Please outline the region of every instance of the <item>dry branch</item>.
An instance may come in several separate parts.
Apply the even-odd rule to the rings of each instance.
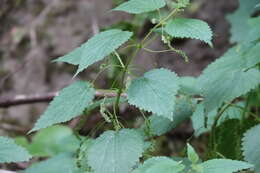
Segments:
[[[42,94],[24,95],[18,95],[11,97],[4,97],[0,98],[0,108],[7,108],[13,106],[28,104],[39,103],[50,102],[54,97],[58,95],[58,92],[51,92]],[[108,97],[114,97],[118,94],[114,92],[98,91],[96,91],[95,95],[97,98]],[[122,94],[122,96],[126,97],[126,94]]]

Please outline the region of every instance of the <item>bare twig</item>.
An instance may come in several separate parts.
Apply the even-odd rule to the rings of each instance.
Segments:
[[[41,94],[25,95],[18,95],[11,97],[6,97],[0,98],[0,108],[7,108],[13,106],[22,105],[26,104],[39,103],[50,102],[54,97],[58,95],[58,92],[50,92],[48,93]],[[114,92],[100,91],[96,91],[95,97],[114,97],[118,94]],[[126,97],[126,94],[124,93],[120,96],[122,96]]]
[[[17,173],[15,172],[6,170],[2,170],[1,168],[0,173]]]

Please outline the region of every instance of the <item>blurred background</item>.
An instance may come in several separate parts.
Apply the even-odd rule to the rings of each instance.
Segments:
[[[90,67],[73,80],[72,77],[75,72],[76,67],[62,63],[51,63],[52,60],[69,52],[80,45],[94,35],[110,26],[117,26],[127,30],[134,30],[140,40],[146,34],[153,25],[149,19],[144,17],[138,17],[119,12],[111,12],[110,10],[122,1],[118,0],[10,0],[0,0],[0,100],[16,96],[21,94],[26,95],[43,94],[56,91],[78,79],[87,80],[92,80],[96,78],[100,70],[99,66],[102,62]],[[180,76],[198,76],[206,66],[224,53],[231,45],[229,41],[230,35],[230,25],[225,16],[237,10],[238,4],[237,0],[193,0],[191,5],[182,15],[193,18],[201,19],[207,21],[214,32],[214,47],[212,48],[202,42],[195,40],[174,40],[173,43],[176,48],[184,50],[190,59],[188,64],[178,55],[174,53],[161,53],[153,54],[146,52],[140,52],[134,63],[146,70],[156,67],[164,67],[176,72]],[[4,108],[0,108],[0,135],[6,135],[10,136],[25,135],[48,105],[47,101],[46,103],[29,104]],[[113,70],[108,70],[98,77],[95,84],[95,88],[108,88],[115,75]],[[121,111],[126,120],[133,120],[132,122],[138,124],[137,111],[130,107],[123,107]],[[100,115],[97,111],[88,125],[86,131],[90,130],[99,121]],[[159,38],[151,44],[149,48],[155,50],[163,50],[164,46]],[[176,132],[173,136],[186,139],[185,133],[180,133]],[[184,128],[190,130],[189,125]],[[180,131],[184,129],[180,127]]]

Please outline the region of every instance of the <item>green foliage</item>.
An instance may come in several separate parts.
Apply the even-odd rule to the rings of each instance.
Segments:
[[[116,29],[111,30],[105,31],[96,35],[78,48],[66,55],[54,61],[59,62],[66,62],[70,64],[77,65],[79,65],[78,69],[76,73],[77,74],[85,69],[89,66],[96,62],[101,60],[106,56],[107,56],[124,43],[132,36],[132,33],[127,31],[123,31]]]
[[[179,92],[186,95],[200,95],[201,93],[199,86],[198,88],[197,78],[192,77],[188,76],[184,76],[186,77],[180,77],[180,88]]]
[[[173,113],[172,114],[173,119],[172,121],[168,118],[163,117],[161,116],[153,115],[149,117],[150,125],[150,130],[151,134],[159,136],[168,132],[175,128],[184,121],[186,120],[192,115],[193,111],[193,107],[194,105],[189,98],[186,97],[176,98],[176,105]]]
[[[237,10],[232,14],[228,15],[227,19],[228,19],[231,24],[231,34],[232,32],[231,41],[234,42],[239,42],[243,41],[247,39],[247,34],[250,29],[250,27],[248,23],[249,18],[250,20],[251,14],[257,9],[253,8],[259,3],[259,0],[248,0],[250,1],[244,0],[239,0],[239,5],[240,3],[239,9]]]
[[[213,124],[214,118],[216,116],[217,112],[218,111],[214,110],[210,112],[207,114],[205,114],[204,110],[204,106],[203,104],[199,104],[196,109],[194,113],[191,118],[195,136],[199,136],[204,133],[210,131],[211,128]]]
[[[56,173],[60,172],[65,173],[84,173],[84,172],[79,170],[76,165],[76,159],[74,158],[69,154],[60,154],[50,159],[34,164],[30,167],[21,173]]]
[[[88,155],[88,160],[89,164],[95,173],[116,173],[129,172],[139,159],[140,158],[144,148],[144,142],[142,137],[137,131],[128,129],[123,129],[117,132],[115,131],[107,131],[94,141],[93,145],[89,148]]]
[[[199,161],[199,157],[192,146],[189,144],[187,146],[187,151],[188,159],[194,164],[195,164]]]
[[[202,164],[199,165],[202,166],[203,170],[204,173],[232,173],[243,170],[253,168],[253,165],[250,164],[245,162],[232,160],[226,159],[214,159],[202,163]]]
[[[171,159],[166,157],[152,157],[144,162],[144,164],[143,164],[136,169],[133,173],[156,173],[160,172],[167,173],[177,173],[183,170],[184,168],[184,166],[182,164]]]
[[[237,119],[230,119],[220,124],[222,125],[219,125],[216,131],[216,152],[217,152],[222,156],[229,159],[234,159],[241,158],[241,149],[240,151],[241,145],[241,137],[242,137],[240,124],[242,123]]]
[[[112,10],[119,11],[124,11],[129,13],[138,14],[153,11],[157,9],[159,9],[165,6],[166,4],[164,0],[130,0],[124,3],[123,3],[114,9]]]
[[[254,17],[256,18],[249,19],[248,24],[249,22],[250,29],[248,35],[246,39],[246,41],[254,41],[259,39],[260,37],[260,16],[258,17]]]
[[[60,91],[58,96],[56,96],[47,109],[44,113],[36,123],[34,127],[31,131],[35,131],[41,129],[41,128],[45,128],[55,124],[68,121],[77,116],[83,113],[83,112],[87,106],[91,103],[93,98],[94,98],[95,91],[94,90],[88,82],[79,81],[67,87]]]
[[[255,173],[260,173],[260,142],[259,138],[260,130],[260,125],[257,125],[246,132],[243,139],[243,155],[246,161],[247,161],[255,166]]]
[[[205,98],[204,104],[207,111],[211,111],[217,108],[224,102],[229,102],[237,97],[245,94],[259,85],[260,77],[260,71],[255,69],[247,69],[252,67],[260,61],[259,55],[260,42],[247,51],[237,51],[235,47],[231,49],[222,57],[211,64],[204,70],[203,74],[199,77],[198,81],[202,90],[202,94]]]
[[[132,81],[127,91],[128,98],[128,102],[133,105],[134,105],[143,110],[149,111],[158,115],[158,116],[162,116],[167,118],[173,121],[172,113],[174,110],[176,95],[179,88],[179,80],[176,74],[166,69],[155,69],[145,73],[143,77],[138,78]]]
[[[182,38],[187,38],[198,39],[205,42],[211,46],[212,46],[212,41],[211,43],[212,37],[212,32],[210,28],[207,23],[201,20],[195,19],[180,18],[176,18],[167,23],[166,28],[165,26],[165,31],[173,37]]]
[[[180,8],[185,8],[190,4],[190,0],[177,0],[177,2],[172,2],[172,3],[173,8],[182,9]]]
[[[190,77],[179,77],[172,71],[165,69],[153,69],[147,72],[141,77],[137,76],[132,63],[142,49],[148,52],[157,53],[172,51],[183,56],[188,63],[188,59],[183,51],[175,49],[171,38],[183,38],[198,39],[212,46],[212,31],[206,22],[196,19],[181,18],[177,17],[189,4],[189,0],[167,1],[168,8],[159,9],[166,6],[166,0],[136,0],[122,1],[114,0],[115,3],[123,3],[113,10],[118,11],[123,11],[136,14],[150,12],[142,16],[138,15],[133,23],[127,22],[119,23],[104,29],[105,31],[94,36],[76,49],[55,61],[65,62],[79,66],[76,75],[91,65],[107,57],[106,63],[101,66],[99,74],[108,69],[108,78],[115,80],[110,88],[104,90],[104,98],[96,97],[94,103],[95,91],[94,87],[88,82],[79,81],[63,89],[54,99],[30,132],[43,129],[31,138],[20,137],[15,140],[20,146],[10,139],[5,137],[0,137],[0,162],[16,162],[29,160],[31,156],[22,146],[27,149],[35,157],[50,157],[43,161],[34,164],[23,172],[54,173],[60,172],[69,173],[190,173],[231,173],[255,168],[256,173],[260,173],[260,146],[259,139],[260,128],[259,124],[260,86],[260,17],[250,17],[255,10],[256,0],[246,1],[240,0],[241,7],[232,15],[228,17],[231,22],[232,41],[237,43],[220,58],[208,66],[198,78]],[[187,157],[174,157],[156,157],[157,136],[162,135],[172,130],[191,117],[194,133],[187,141],[192,142],[194,136],[197,137],[206,132],[211,134],[204,136],[208,142],[206,162],[202,162],[199,155],[191,145],[187,143]],[[81,134],[92,111],[97,108],[107,125],[102,128],[106,130],[96,139],[85,136],[85,132]],[[138,129],[127,129],[129,125],[121,116],[120,105],[126,102],[135,106],[143,116],[144,124]],[[141,40],[137,37],[138,29],[147,18],[155,25]],[[151,50],[149,45],[158,35],[168,48],[167,50]],[[68,121],[83,114],[74,129],[62,126],[51,126]],[[124,45],[131,37],[135,33],[130,45],[126,45],[121,49],[115,50]],[[249,163],[237,160],[242,160],[241,139],[243,143],[243,156]],[[96,126],[94,130],[100,130],[105,123],[100,122],[101,126]],[[96,136],[91,130],[91,137]],[[146,117],[149,111],[152,116]],[[216,159],[220,157],[226,159]]]
[[[16,144],[14,140],[7,137],[1,137],[0,135],[0,163],[20,162],[24,161],[28,161],[31,157],[31,155],[22,147]]]
[[[207,132],[211,131],[212,126],[216,117],[218,113],[217,109],[215,109],[207,113],[205,111],[205,107],[202,102],[199,104],[198,104],[191,118],[195,136],[199,136],[204,133]],[[226,110],[219,119],[217,124],[218,126],[222,124],[224,122],[228,120],[233,119],[241,120],[243,116],[243,110],[241,110],[240,106],[242,106],[245,104],[240,102],[236,104],[235,104],[232,106],[226,109]]]
[[[79,141],[73,133],[73,131],[69,128],[65,126],[57,125],[42,130],[37,133],[32,139],[32,143],[27,147],[28,151],[34,156],[39,156],[43,157],[50,156],[54,156],[60,153],[66,152],[73,153],[76,151],[80,144]]]

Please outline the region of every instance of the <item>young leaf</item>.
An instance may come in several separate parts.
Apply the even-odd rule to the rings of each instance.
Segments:
[[[247,161],[252,164],[254,164],[255,168],[255,173],[260,173],[260,142],[259,138],[260,130],[260,125],[257,125],[246,132],[243,139],[242,138],[243,144],[242,142],[243,150],[243,155],[246,161]]]
[[[201,163],[203,164],[199,164],[203,167],[203,173],[233,173],[241,170],[253,168],[253,165],[250,164],[245,162],[232,160],[226,159],[214,159]]]
[[[172,2],[172,7],[175,8],[182,9],[180,8],[185,8],[190,4],[190,0],[177,0],[177,2]]]
[[[59,95],[55,97],[53,101],[52,101],[47,109],[44,113],[36,123],[34,127],[30,132],[38,130],[42,128],[45,128],[55,124],[64,122],[68,121],[77,116],[83,113],[84,109],[91,103],[94,97],[95,92],[91,85],[87,82],[79,81],[67,87],[60,91]]]
[[[60,62],[65,62],[76,65],[79,65],[78,69],[76,73],[77,74],[79,73],[94,63],[101,60],[105,57],[107,56],[124,43],[132,36],[132,33],[127,31],[122,31],[117,29],[113,29],[111,30],[105,31],[100,33],[96,35],[78,48],[66,55],[55,60],[57,62],[62,61]]]
[[[135,170],[134,169],[133,173],[157,173],[161,172],[166,173],[178,173],[184,169],[184,165],[180,164],[180,163],[173,160],[169,158],[165,157],[153,157],[147,160],[140,166]]]
[[[199,157],[195,150],[194,149],[190,144],[187,144],[187,154],[190,161],[194,164],[195,164],[199,161]]]
[[[166,69],[155,69],[146,73],[145,73],[143,77],[138,78],[132,81],[127,91],[128,99],[129,103],[138,107],[144,110],[153,112],[159,116],[163,116],[173,121],[172,113],[174,109],[176,97],[175,96],[179,88],[179,80],[176,74]]]
[[[30,167],[28,168],[24,171],[21,173],[59,173],[57,172],[64,173],[85,173],[82,171],[80,171],[76,164],[76,159],[74,158],[69,154],[61,154],[54,157],[44,161],[34,164]]]
[[[137,131],[128,129],[123,129],[117,132],[115,131],[107,131],[103,133],[100,137],[98,137],[90,147],[88,153],[88,162],[90,166],[91,166],[95,173],[125,173],[130,171],[139,159],[143,151],[144,147],[144,142],[142,137]]]
[[[168,23],[165,28],[165,31],[173,37],[181,38],[185,38],[198,39],[205,42],[211,46],[212,46],[212,41],[211,43],[212,37],[212,31],[206,22],[202,21],[203,20],[193,19],[181,18],[178,18],[174,19],[169,22]]]
[[[138,14],[153,11],[160,8],[164,7],[166,4],[164,0],[130,0],[120,5],[114,9],[112,10],[119,11],[124,11],[129,13]]]
[[[14,140],[7,137],[1,137],[0,135],[0,163],[20,162],[24,161],[28,161],[31,157],[31,155],[22,147],[16,144]]]

